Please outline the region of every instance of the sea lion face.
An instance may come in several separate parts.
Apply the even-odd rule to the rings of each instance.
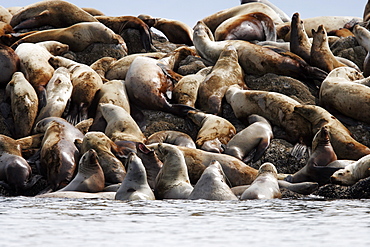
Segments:
[[[357,181],[353,176],[352,170],[348,169],[349,168],[345,168],[337,171],[330,177],[330,181],[335,184],[348,185],[352,185],[356,183]]]

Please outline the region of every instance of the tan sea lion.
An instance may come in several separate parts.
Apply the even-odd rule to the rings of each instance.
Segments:
[[[156,181],[154,192],[157,199],[187,199],[194,188],[191,185],[187,169],[187,165],[183,154],[177,147],[169,144],[159,143],[155,151],[158,157],[163,163],[163,165],[157,176]]]
[[[95,17],[98,16],[104,16],[105,14],[101,11],[95,8],[87,7],[82,7],[83,10],[87,12],[91,15]]]
[[[199,21],[194,28],[194,32],[193,41],[198,54],[203,58],[212,64],[216,63],[222,51],[226,45],[233,45],[238,52],[238,56],[240,65],[246,74],[259,75],[263,75],[267,73],[290,76],[296,78],[309,78],[321,81],[325,79],[327,73],[315,67],[310,66],[300,57],[290,52],[274,47],[269,47],[261,46],[245,41],[237,40],[213,41],[209,38],[208,31],[208,27],[203,22]]]
[[[117,200],[155,200],[154,194],[147,181],[146,171],[144,166],[141,160],[135,153],[131,152],[127,159],[127,173],[122,183],[117,191],[115,198]]]
[[[76,52],[81,52],[90,45],[94,43],[99,43],[120,45],[124,50],[127,54],[127,48],[125,43],[121,36],[115,33],[110,29],[103,24],[99,22],[83,22],[64,28],[52,29],[35,32],[20,39],[11,46],[14,50],[19,44],[24,43],[35,43],[52,40],[61,42],[61,43],[69,45],[70,50]]]
[[[303,22],[300,18],[300,14],[298,12],[293,14],[291,24],[291,28],[290,43],[289,41],[290,47],[290,51],[296,54],[301,57],[308,63],[310,63],[311,57],[311,50],[312,44],[307,35]]]
[[[22,8],[15,13],[11,19],[10,23],[14,28],[15,30],[20,29],[41,27],[42,26],[49,25],[58,28],[63,27],[67,27],[80,22],[97,22],[97,20],[91,15],[85,11],[73,4],[66,1],[41,1],[36,3],[28,5]]]
[[[286,13],[276,6],[269,1],[267,0],[241,0],[241,4],[248,4],[253,2],[257,2],[265,4],[272,8],[279,16],[283,22],[286,22],[290,20],[288,15]]]
[[[230,140],[236,133],[235,127],[229,121],[222,117],[216,116],[212,114],[207,114],[202,112],[196,111],[189,111],[188,116],[196,125],[200,127],[197,136],[196,141],[196,145],[200,148],[207,151],[214,152],[222,153],[223,149],[221,145],[226,145]],[[220,144],[216,145],[215,146],[215,141]]]
[[[336,154],[338,159],[344,159],[357,160],[366,155],[370,153],[370,149],[364,145],[356,141],[352,136],[349,130],[337,119],[327,111],[320,106],[310,105],[296,105],[294,108],[294,112],[300,115],[309,121],[312,132],[314,135],[320,129],[324,126],[328,126],[329,130],[331,144]]]
[[[369,0],[365,6],[363,16],[363,21],[365,22],[369,20],[370,18],[370,2]]]
[[[7,9],[2,6],[0,6],[0,21],[4,22],[9,24],[13,16]]]
[[[48,117],[61,117],[64,112],[68,102],[72,94],[72,90],[73,88],[72,83],[70,77],[70,72],[65,67],[60,67],[54,71],[53,77],[51,78],[46,86],[46,104],[40,111],[36,119],[36,123],[42,119]]]
[[[260,159],[263,154],[268,147],[273,136],[272,128],[269,122],[265,118],[255,114],[253,114],[248,117],[248,121],[250,125],[246,128],[237,133],[226,145],[224,153],[231,155],[247,163],[248,163],[251,159],[253,163]],[[255,153],[250,158],[249,154],[255,149]]]
[[[2,73],[0,79],[0,85],[4,85],[4,86],[11,80],[14,73],[19,70],[20,64],[20,60],[18,56],[14,51],[13,49],[5,45],[1,44],[0,45],[0,68],[2,68]]]
[[[275,167],[272,163],[266,163],[262,164],[258,171],[258,175],[251,185],[244,191],[240,198],[241,200],[254,199],[268,199],[281,198],[281,194],[278,183],[277,178],[277,171]]]
[[[243,120],[253,113],[259,115],[265,118],[273,125],[281,127],[285,130],[286,134],[283,138],[292,143],[303,142],[307,145],[311,144],[313,134],[311,134],[309,123],[305,118],[294,112],[294,107],[300,105],[300,103],[292,98],[279,93],[255,90],[242,90],[235,85],[230,87],[226,93],[226,100],[231,106],[236,117]]]
[[[190,136],[185,133],[179,131],[165,130],[164,131],[160,131],[156,132],[149,136],[147,140],[147,144],[158,143],[167,143],[179,146],[183,146],[191,148],[196,148],[196,145]]]
[[[81,153],[85,153],[92,149],[96,151],[98,158],[99,164],[103,170],[105,179],[105,183],[110,184],[114,184],[121,183],[126,175],[126,170],[124,166],[120,160],[112,153],[119,150],[116,144],[102,132],[91,131],[91,132],[86,133],[82,141],[81,149]]]
[[[218,26],[216,30],[214,35],[216,41],[225,40],[239,40],[252,41],[256,40],[263,41],[276,41],[276,31],[275,26],[273,21],[270,17],[263,13],[259,12],[254,12],[248,14],[235,16],[226,20]]]
[[[190,200],[204,199],[205,200],[216,200],[220,201],[231,200],[238,200],[238,199],[231,190],[226,181],[226,177],[222,169],[222,167],[218,161],[212,161],[210,165],[205,169],[202,175],[194,187],[193,191],[191,193],[188,198]]]
[[[366,155],[357,161],[346,166],[342,169],[338,170],[331,176],[330,180],[332,183],[344,185],[352,185],[354,184],[361,179],[366,178],[370,176],[370,155]]]
[[[15,72],[13,75],[12,80],[7,84],[6,89],[6,93],[8,97],[10,97],[12,113],[14,124],[17,126],[14,126],[14,134],[16,139],[23,137],[28,136],[31,132],[34,125],[38,110],[38,98],[36,93],[34,89],[31,84],[27,81],[22,72]]]
[[[74,191],[87,192],[94,193],[103,191],[105,185],[104,174],[102,169],[99,163],[97,154],[94,149],[90,149],[90,150],[83,154],[79,162],[78,171],[76,175],[70,183],[59,191]]]
[[[327,72],[329,72],[336,68],[346,66],[346,65],[338,61],[333,54],[330,49],[329,45],[326,31],[323,25],[320,25],[317,30],[318,31],[312,30],[313,38],[313,40],[310,55],[310,63],[311,65],[319,68]]]
[[[244,81],[244,73],[238,61],[238,54],[235,48],[231,45],[226,45],[223,49],[217,61],[213,67],[210,73],[205,77],[204,81],[200,83],[198,90],[197,101],[198,108],[202,110],[207,113],[215,114],[219,114],[221,110],[221,104],[227,89],[231,85],[236,84],[243,88],[247,88],[247,87]]]
[[[103,82],[105,82],[110,81],[104,77],[109,68],[113,63],[117,61],[117,59],[112,57],[104,57],[97,60],[89,66],[98,73],[101,78]]]
[[[363,73],[364,77],[369,77],[370,75],[370,47],[369,43],[370,37],[370,31],[365,28],[360,26],[361,25],[355,25],[353,29],[354,34],[357,41],[362,47],[364,47],[367,52],[363,65]]]

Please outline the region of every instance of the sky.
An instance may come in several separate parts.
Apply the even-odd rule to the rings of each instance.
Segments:
[[[195,25],[197,21],[221,10],[233,7],[240,4],[240,0],[163,0],[71,0],[68,1],[80,7],[92,7],[98,9],[108,16],[122,16],[126,15],[137,16],[140,14],[146,14],[155,17],[159,17],[178,20],[188,24],[191,28]],[[301,18],[308,18],[318,16],[347,16],[362,17],[365,6],[367,2],[366,0],[269,0],[291,17],[296,12],[300,13]],[[25,6],[37,2],[30,0],[0,0],[0,4],[5,8],[15,6]]]

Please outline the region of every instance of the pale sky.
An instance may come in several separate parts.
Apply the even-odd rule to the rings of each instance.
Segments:
[[[112,16],[119,16],[128,15],[137,16],[140,14],[147,14],[152,16],[178,20],[184,22],[193,28],[197,21],[207,16],[217,12],[240,4],[240,0],[159,0],[71,0],[70,2],[80,7],[92,7],[98,9],[107,15]],[[365,6],[367,2],[366,0],[280,0],[269,0],[274,4],[284,11],[288,16],[292,16],[294,12],[299,12],[302,18],[306,18],[318,16],[347,16],[362,17]],[[0,4],[4,7],[19,6],[25,6],[38,1],[26,0],[0,0]]]

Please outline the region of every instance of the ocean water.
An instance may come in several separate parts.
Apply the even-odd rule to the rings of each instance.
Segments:
[[[137,246],[300,246],[370,246],[370,200],[324,200],[312,197],[298,200],[285,199],[238,201],[209,201],[203,200],[191,201],[187,200],[121,201],[102,199],[69,199],[47,198],[17,197],[0,197],[0,246]]]

